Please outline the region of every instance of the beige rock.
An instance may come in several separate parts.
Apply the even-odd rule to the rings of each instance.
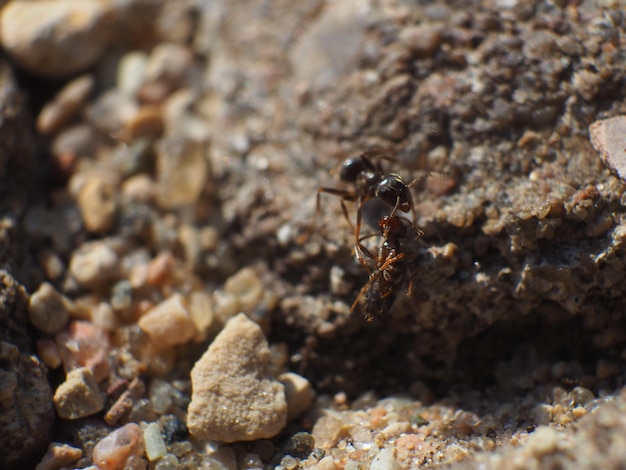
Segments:
[[[77,419],[92,415],[102,410],[104,406],[104,401],[90,367],[82,367],[71,371],[67,374],[66,381],[61,384],[55,392],[53,399],[54,405],[59,416],[64,419]]]
[[[101,234],[110,230],[114,223],[117,208],[116,195],[116,188],[108,181],[104,178],[93,176],[86,181],[79,191],[77,199],[78,204],[85,227],[89,232]]]
[[[66,444],[51,442],[49,445],[46,453],[39,464],[36,466],[35,470],[56,470],[65,467],[81,458],[83,453],[81,449],[70,446]]]
[[[198,439],[232,442],[270,438],[276,435],[287,423],[287,406],[283,385],[268,375],[270,352],[265,336],[259,326],[250,320],[243,314],[239,314],[227,322],[224,328],[191,371],[192,397],[188,410],[187,424],[191,434]]]
[[[72,255],[69,266],[69,273],[78,283],[84,287],[91,288],[96,288],[116,277],[119,271],[119,258],[116,252],[106,244],[102,242],[97,241],[84,244],[76,251]]]
[[[52,285],[46,282],[41,284],[37,290],[29,298],[28,312],[29,320],[38,330],[48,334],[54,334],[61,330],[67,324],[70,315],[68,308],[69,300],[55,289]]]
[[[149,337],[154,346],[159,349],[166,349],[173,346],[183,344],[187,342],[194,337],[197,333],[194,323],[189,312],[187,304],[180,294],[175,294],[154,307],[139,319],[138,325]]]
[[[43,107],[37,119],[37,128],[40,132],[45,134],[54,133],[58,131],[77,115],[86,102],[93,89],[94,83],[94,78],[90,75],[83,75],[69,82],[55,97],[52,101]]]
[[[238,299],[242,310],[249,312],[259,303],[263,295],[263,286],[258,276],[254,270],[250,268],[243,268],[226,280],[224,287],[225,292],[234,296]]]
[[[49,77],[67,77],[95,63],[109,43],[110,30],[107,3],[97,0],[59,0],[21,1],[11,1],[2,10],[0,17],[0,40],[3,46],[14,59],[33,73]]]
[[[605,165],[613,171],[617,173],[622,180],[626,180],[626,154],[623,149],[626,149],[626,116],[622,115],[596,121],[589,126],[590,141],[595,150],[599,153]]]
[[[290,372],[279,375],[278,379],[284,386],[288,409],[288,420],[293,420],[308,410],[312,405],[315,394],[309,381],[305,378],[297,374]]]

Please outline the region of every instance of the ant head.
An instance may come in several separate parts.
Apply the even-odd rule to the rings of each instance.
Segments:
[[[405,235],[407,231],[406,223],[411,224],[408,220],[403,217],[392,215],[386,215],[379,220],[379,228],[382,236],[386,239],[392,237],[400,237]]]
[[[411,209],[412,203],[410,194],[407,184],[397,175],[392,174],[383,178],[376,189],[376,195],[386,204],[391,207],[397,207],[397,209],[403,212],[407,212]]]
[[[355,183],[360,174],[365,170],[366,164],[364,160],[360,157],[356,157],[345,160],[341,167],[339,174],[340,180],[347,183]]]

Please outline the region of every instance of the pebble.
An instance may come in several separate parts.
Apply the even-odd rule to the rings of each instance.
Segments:
[[[317,464],[310,468],[313,470],[336,470],[337,467],[332,456],[329,455],[321,459]]]
[[[210,296],[206,293],[202,291],[195,291],[190,294],[189,301],[189,311],[197,332],[197,333],[193,340],[199,342],[206,340],[207,337],[213,323],[214,313],[212,308]]]
[[[62,362],[61,355],[59,349],[53,340],[48,338],[38,339],[36,344],[37,352],[38,356],[47,367],[54,370],[60,366]]]
[[[138,401],[145,391],[145,386],[142,380],[137,377],[135,377],[128,386],[128,387],[120,396],[107,412],[103,418],[108,425],[113,426],[131,410],[136,402]]]
[[[65,266],[61,258],[55,253],[50,250],[44,249],[37,254],[37,260],[45,275],[47,280],[54,281],[60,279],[65,272]]]
[[[143,174],[138,174],[127,179],[122,185],[122,194],[129,199],[136,202],[150,203],[155,198],[155,183],[150,176]]]
[[[61,356],[66,373],[78,368],[85,367],[90,368],[97,382],[101,381],[108,377],[110,369],[109,358],[110,343],[106,332],[90,323],[85,321],[74,321],[69,324],[67,328],[56,335],[55,340],[61,354]]]
[[[31,323],[40,331],[47,334],[55,334],[65,327],[70,317],[68,306],[69,300],[55,289],[51,284],[44,282],[39,287],[29,298],[28,311],[28,316]]]
[[[270,357],[270,351],[265,337],[259,326],[250,320],[242,313],[228,321],[205,353],[196,363],[191,371],[192,397],[188,410],[187,423],[190,433],[198,439],[231,442],[271,438],[278,434],[287,422],[287,406],[283,385],[267,375]]]
[[[167,454],[167,449],[161,435],[161,431],[159,425],[155,422],[149,424],[144,430],[144,439],[146,454],[149,461],[153,462],[161,459]]]
[[[618,175],[622,180],[626,180],[626,115],[621,115],[593,122],[589,127],[590,140],[593,147],[599,154],[604,164]]]
[[[278,380],[282,383],[285,388],[285,394],[287,402],[288,412],[288,420],[290,421],[298,417],[308,410],[312,406],[315,395],[310,383],[307,379],[295,373],[289,372],[279,375]]]
[[[135,94],[140,87],[143,81],[148,60],[148,56],[143,51],[132,51],[125,54],[118,63],[116,80],[118,89],[128,94]]]
[[[116,200],[117,190],[110,180],[106,178],[94,175],[89,178],[82,186],[78,192],[77,201],[85,228],[89,233],[102,234],[108,232],[114,225],[117,208],[117,202]]]
[[[35,74],[55,78],[71,76],[95,63],[108,45],[111,26],[108,21],[107,3],[99,0],[43,0],[38,2],[26,1],[13,1],[4,6],[0,15],[0,40],[4,48],[15,61]]]
[[[195,203],[207,186],[208,174],[208,161],[206,155],[206,144],[202,142],[195,142],[174,137],[170,137],[165,139],[161,139],[156,146],[157,177],[156,188],[157,201],[162,209],[170,209]]]
[[[95,241],[82,244],[79,249],[72,254],[69,266],[69,273],[82,287],[96,289],[116,278],[119,271],[119,258],[115,251],[105,243],[100,241]]]
[[[195,336],[197,332],[186,303],[183,297],[179,294],[175,294],[158,304],[141,317],[138,322],[139,327],[148,335],[153,345],[159,349],[166,349],[178,345],[186,343]]]
[[[55,442],[50,443],[46,452],[39,464],[35,468],[35,470],[57,470],[68,466],[82,457],[83,453],[81,449],[73,447],[69,445]]]
[[[258,276],[254,270],[250,268],[243,268],[226,280],[224,287],[225,292],[237,298],[239,302],[241,310],[247,312],[251,312],[257,305],[260,301],[263,295],[263,286]]]
[[[128,461],[132,456],[140,456],[144,453],[143,433],[140,427],[134,423],[129,423],[124,426],[114,431],[106,437],[97,443],[93,450],[92,458],[95,465],[101,470],[121,470],[125,468]]]
[[[53,400],[57,413],[61,418],[74,420],[95,414],[102,410],[104,406],[104,402],[102,394],[99,389],[91,369],[87,367],[82,367],[72,370],[67,374],[66,381],[59,385],[54,395]]]
[[[37,129],[44,134],[50,134],[55,133],[62,129],[66,124],[76,117],[85,104],[93,90],[94,86],[94,78],[90,75],[83,75],[71,81],[56,95],[54,99],[43,107],[37,119]]]
[[[539,426],[530,437],[527,443],[527,449],[530,455],[540,458],[548,454],[555,452],[558,448],[558,440],[559,438],[555,430],[546,426]]]
[[[395,460],[393,452],[391,449],[383,449],[376,455],[372,461],[370,466],[370,470],[400,470],[401,467],[399,463]]]

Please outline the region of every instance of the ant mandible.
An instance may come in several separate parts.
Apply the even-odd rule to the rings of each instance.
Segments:
[[[358,156],[345,160],[339,173],[340,181],[354,185],[352,190],[346,190],[338,188],[322,187],[318,189],[316,204],[317,211],[320,212],[320,193],[327,193],[341,197],[341,205],[345,217],[352,227],[345,201],[355,202],[357,206],[356,221],[354,226],[355,246],[358,261],[369,270],[363,256],[360,235],[363,205],[370,199],[377,198],[388,206],[392,208],[391,217],[398,211],[405,212],[413,211],[413,220],[416,220],[416,214],[409,187],[400,176],[393,174],[386,174],[380,160],[394,161],[395,160],[377,149],[363,153]]]
[[[376,262],[376,268],[372,271],[366,266],[370,275],[367,282],[360,291],[351,308],[353,312],[361,298],[365,298],[363,310],[363,314],[366,320],[370,321],[375,317],[382,315],[390,308],[395,298],[396,289],[401,285],[408,271],[411,278],[413,265],[417,257],[417,252],[415,248],[415,242],[425,234],[410,221],[404,217],[393,214],[381,218],[379,222],[380,234],[384,240],[376,256],[359,242],[359,249]],[[410,277],[407,295],[411,294],[412,280]],[[361,241],[369,236],[362,237]]]

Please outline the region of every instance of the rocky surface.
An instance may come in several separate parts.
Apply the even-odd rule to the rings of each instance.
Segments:
[[[86,419],[60,419],[53,440],[82,450],[76,469],[110,460],[112,468],[358,468],[495,467],[526,461],[535,466],[610,467],[624,459],[616,448],[624,434],[620,421],[609,417],[621,408],[626,337],[623,326],[624,274],[624,184],[619,175],[619,132],[607,132],[607,120],[624,116],[624,2],[498,1],[309,0],[300,2],[157,1],[87,2],[80,7],[101,9],[82,18],[68,17],[66,0],[2,2],[0,41],[14,64],[0,67],[3,118],[0,128],[0,204],[9,216],[1,222],[0,262],[7,275],[0,340],[15,345],[23,359],[37,350],[55,390],[77,369],[92,372],[91,389],[104,397],[103,411]],[[204,351],[216,348],[242,311],[266,362],[251,369],[230,367],[252,343],[234,340],[218,363],[232,384],[258,374],[285,392],[288,416],[259,439],[245,442],[246,426],[237,436],[198,434],[191,371],[199,369]],[[399,237],[396,241],[404,256],[384,264],[375,257],[382,245],[378,221],[391,210],[373,198],[362,207],[362,243],[370,273],[354,260],[355,203],[316,191],[322,186],[338,194],[355,189],[334,177],[343,160],[374,148],[387,152],[379,171],[400,175],[409,185],[422,238]],[[57,323],[48,332],[38,309],[28,325],[27,300],[46,281],[61,295],[68,315],[55,311]],[[240,420],[249,394],[238,390],[224,422]],[[11,448],[16,456],[41,457],[48,441],[42,434],[31,448]],[[368,323],[360,314],[363,302],[384,306],[379,317]],[[32,119],[23,111],[22,92],[27,93]],[[38,24],[59,33],[42,37]],[[78,44],[84,54],[64,59]],[[12,79],[12,66],[19,72],[20,88]],[[20,27],[38,8],[42,15]],[[50,393],[39,404],[52,404]]]

